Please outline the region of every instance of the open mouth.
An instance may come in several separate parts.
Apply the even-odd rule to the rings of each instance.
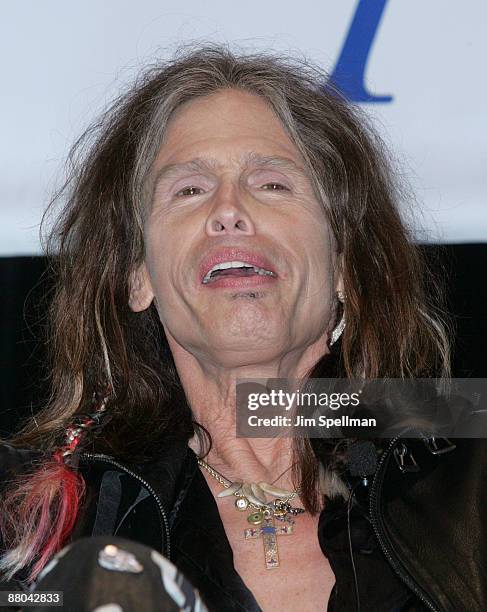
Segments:
[[[273,271],[239,261],[233,261],[229,262],[223,262],[215,265],[207,272],[202,281],[203,284],[209,284],[225,277],[237,278],[252,277],[276,277],[276,275]]]

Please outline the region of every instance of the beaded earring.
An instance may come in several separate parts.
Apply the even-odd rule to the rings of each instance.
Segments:
[[[329,344],[331,346],[337,341],[343,332],[345,328],[346,323],[345,314],[345,309],[343,309],[343,313],[340,321],[338,325],[334,328],[332,332],[331,337]],[[340,302],[344,305],[345,301],[345,296],[343,292],[337,290],[337,297]]]

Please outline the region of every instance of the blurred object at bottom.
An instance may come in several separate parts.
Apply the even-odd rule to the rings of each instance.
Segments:
[[[51,591],[63,591],[63,606],[58,608],[68,612],[140,612],[207,612],[207,608],[202,602],[198,592],[170,561],[155,550],[136,542],[114,537],[95,537],[81,539],[67,546],[51,560],[39,576],[34,592]],[[57,608],[50,604],[25,608],[37,612],[51,612]]]

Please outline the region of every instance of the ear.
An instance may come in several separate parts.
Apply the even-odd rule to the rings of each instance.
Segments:
[[[132,311],[139,312],[147,309],[154,298],[154,294],[152,286],[145,262],[137,268],[133,270],[130,276],[130,286],[129,305]]]

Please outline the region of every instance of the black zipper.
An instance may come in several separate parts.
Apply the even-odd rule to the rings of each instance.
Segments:
[[[379,498],[384,477],[384,473],[381,473],[381,468],[385,463],[397,441],[404,436],[404,432],[392,439],[389,445],[380,457],[375,476],[371,485],[370,500],[370,514],[372,525],[378,541],[382,550],[395,572],[401,579],[419,598],[424,603],[434,612],[440,612],[440,610],[429,596],[416,584],[414,580],[404,569],[400,561],[395,555],[389,545],[387,537],[382,529],[383,523],[379,511]]]
[[[170,561],[170,539],[169,522],[165,510],[161,501],[157,494],[149,483],[138,474],[132,471],[122,464],[118,462],[108,455],[91,453],[82,453],[80,457],[81,460],[96,461],[109,464],[119,469],[137,480],[152,496],[155,500],[159,509],[161,526],[161,535],[165,532],[165,541],[162,542],[166,558]]]

